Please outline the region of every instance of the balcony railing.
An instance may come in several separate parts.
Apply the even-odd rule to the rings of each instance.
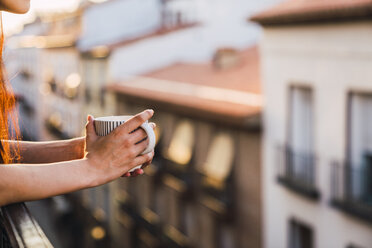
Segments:
[[[1,207],[0,214],[0,248],[36,248],[40,247],[49,248],[53,247],[40,227],[37,222],[31,215],[24,203],[20,203],[18,204],[14,204],[3,207]]]
[[[158,215],[150,210],[145,208],[140,211],[129,203],[120,202],[120,209],[121,215],[127,216],[124,218],[131,218],[130,222],[135,223],[134,228],[135,232],[132,232],[132,237],[133,247],[137,247],[138,242],[143,239],[148,239],[150,236],[144,237],[141,234],[141,230],[154,237],[153,242],[158,244],[154,247],[184,248],[188,248],[192,247],[189,239],[185,235],[175,228],[167,224],[160,220]]]
[[[307,154],[295,152],[288,146],[278,147],[278,155],[277,159],[278,163],[277,179],[279,183],[291,190],[307,197],[315,200],[319,198],[320,194],[316,186],[316,164],[315,157],[312,153]]]
[[[372,223],[372,166],[366,166],[357,168],[352,166],[349,164],[333,163],[331,166],[331,204],[335,207],[347,213],[364,220]]]

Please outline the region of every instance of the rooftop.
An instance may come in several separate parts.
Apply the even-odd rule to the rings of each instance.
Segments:
[[[259,59],[257,47],[253,47],[238,53],[238,62],[234,67],[222,69],[216,68],[214,63],[199,64],[183,63],[176,64],[121,82],[117,82],[108,86],[109,90],[125,95],[126,99],[141,100],[150,103],[155,106],[165,106],[171,109],[185,112],[202,117],[207,117],[244,126],[253,119],[256,121],[261,111],[262,105],[259,71]]]
[[[288,0],[257,14],[251,17],[250,20],[260,23],[262,25],[283,25],[290,24],[311,23],[318,22],[341,21],[349,21],[359,19],[372,19],[372,0]]]
[[[104,57],[109,54],[112,50],[126,46],[128,46],[141,41],[165,35],[190,28],[195,27],[199,25],[198,23],[192,23],[190,24],[180,25],[173,27],[168,28],[166,27],[160,27],[160,28],[148,33],[144,34],[131,38],[125,37],[121,39],[118,39],[116,42],[108,44],[102,45],[93,46],[86,50],[84,49],[80,49],[83,55],[97,57],[96,54],[97,54],[97,50],[102,50],[103,48],[106,52],[104,53],[105,55]],[[100,57],[102,56],[97,56]]]

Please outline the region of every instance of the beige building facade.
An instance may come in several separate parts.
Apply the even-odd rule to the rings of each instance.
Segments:
[[[264,123],[265,133],[263,141],[263,179],[264,247],[270,248],[291,247],[372,247],[372,222],[371,185],[372,175],[370,171],[371,138],[370,133],[372,78],[372,38],[370,12],[364,10],[371,7],[370,1],[360,1],[356,3],[352,1],[290,1],[256,15],[252,19],[263,25],[264,29],[261,45],[263,88],[265,100]]]

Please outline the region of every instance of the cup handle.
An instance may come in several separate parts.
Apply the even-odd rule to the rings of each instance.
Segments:
[[[147,135],[149,142],[148,146],[147,147],[141,154],[145,154],[151,152],[155,147],[156,139],[154,131],[152,127],[146,122],[147,123],[143,123],[141,126],[147,134]]]

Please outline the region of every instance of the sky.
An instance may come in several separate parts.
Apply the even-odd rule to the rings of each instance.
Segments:
[[[71,10],[77,7],[80,0],[31,0],[31,6],[30,11],[26,14],[21,15],[17,14],[13,14],[5,12],[3,14],[3,25],[5,34],[9,34],[15,32],[21,28],[22,28],[23,23],[33,20],[35,11],[54,11]],[[100,2],[105,0],[89,0],[95,2]]]

